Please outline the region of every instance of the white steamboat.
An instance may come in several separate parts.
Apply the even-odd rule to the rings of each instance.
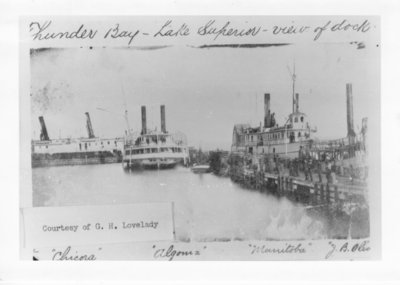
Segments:
[[[128,132],[125,137],[124,143],[123,160],[124,167],[128,168],[157,169],[172,168],[179,164],[187,166],[189,159],[189,155],[186,137],[182,132],[170,133],[166,131],[165,116],[165,107],[163,104],[160,109],[161,111],[161,131],[147,129],[146,120],[146,107],[142,106],[141,110],[142,120],[142,129],[140,133],[134,133]]]
[[[264,126],[252,127],[247,124],[239,124],[234,126],[232,144],[232,152],[237,152],[247,154],[256,158],[265,155],[276,155],[283,158],[297,158],[304,150],[304,152],[309,148],[313,141],[312,136],[316,129],[311,127],[307,119],[307,115],[299,110],[299,94],[295,92],[295,73],[292,76],[293,83],[292,112],[288,117],[287,121],[281,126],[276,123],[274,115],[270,109],[270,93],[264,94]]]

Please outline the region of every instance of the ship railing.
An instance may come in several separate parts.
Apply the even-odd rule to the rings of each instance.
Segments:
[[[146,140],[143,141],[137,140],[142,136],[138,133],[130,134],[125,137],[124,140],[124,145],[127,146],[143,147],[150,146],[176,145],[181,146],[185,146],[187,145],[187,141],[186,137],[183,133],[179,132],[175,132],[177,133],[162,134],[162,139],[156,140],[158,141],[150,140],[149,140],[148,144]]]
[[[313,148],[320,149],[337,148],[346,147],[350,146],[349,139],[347,138],[340,138],[342,139],[328,140],[321,140],[315,139],[313,142]],[[356,140],[355,144],[359,143]]]

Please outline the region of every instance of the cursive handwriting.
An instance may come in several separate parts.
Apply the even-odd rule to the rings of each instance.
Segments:
[[[173,245],[169,245],[168,249],[162,248],[158,249],[154,252],[153,257],[156,259],[166,259],[170,261],[171,261],[176,257],[198,256],[201,255],[200,251],[196,250],[176,250]],[[152,248],[156,248],[155,244]]]
[[[306,253],[306,250],[301,242],[296,245],[288,244],[286,244],[282,247],[269,247],[265,245],[260,245],[248,244],[251,249],[251,254],[297,254],[297,253],[301,254]]]
[[[347,32],[366,33],[371,30],[373,26],[368,20],[364,19],[354,22],[354,20],[342,19],[337,21],[329,20],[320,24],[311,26],[297,24],[293,21],[287,25],[283,24],[267,26],[249,25],[247,23],[242,26],[234,26],[231,21],[222,22],[218,23],[215,19],[211,19],[203,25],[194,27],[197,31],[195,35],[205,37],[209,36],[214,41],[222,37],[239,38],[249,38],[258,36],[261,33],[268,33],[271,37],[276,36],[284,35],[288,37],[303,34],[309,34],[315,42],[320,39],[326,33],[334,33]],[[35,41],[69,39],[91,40],[95,38],[97,34],[101,34],[104,39],[127,39],[128,46],[140,36],[151,36],[155,38],[169,38],[188,37],[192,35],[190,26],[185,22],[177,24],[170,19],[162,23],[155,33],[150,33],[144,32],[139,29],[127,30],[122,28],[118,22],[111,27],[108,27],[104,30],[97,30],[86,27],[85,24],[80,24],[76,29],[64,31],[55,31],[51,21],[37,22],[31,22],[29,27],[32,39]]]
[[[342,253],[346,254],[347,253],[366,252],[370,251],[369,242],[370,241],[366,240],[365,241],[353,243],[347,241],[342,243],[343,244],[332,242],[331,240],[329,243],[330,248],[328,252],[325,257],[325,259],[327,259],[331,258],[334,254],[335,253]]]
[[[220,36],[228,36],[238,37],[255,36],[260,32],[261,28],[262,27],[256,26],[252,27],[243,29],[233,28],[230,27],[231,23],[229,21],[224,24],[224,26],[220,27],[215,27],[215,20],[209,20],[205,25],[200,27],[198,30],[198,34],[202,36],[210,35],[214,35],[214,40],[215,40]]]
[[[77,254],[74,255],[70,253],[71,249],[71,246],[68,246],[65,250],[61,251],[56,251],[53,249],[55,252],[52,258],[52,260],[66,261],[66,260],[71,261],[82,261],[96,260],[96,256],[93,254],[85,254],[81,255]]]
[[[104,39],[106,39],[109,37],[114,39],[121,38],[128,38],[129,40],[128,45],[130,45],[135,37],[141,32],[138,30],[137,30],[133,32],[131,31],[121,30],[119,24],[116,24],[114,28],[110,28],[106,33],[104,36]]]
[[[70,31],[60,32],[49,32],[47,31],[51,25],[53,21],[47,21],[43,23],[35,22],[30,23],[30,31],[32,35],[33,40],[37,40],[42,41],[40,40],[61,39],[92,39],[97,35],[97,30],[87,29],[85,28],[84,24],[81,24],[78,29],[71,32]]]
[[[333,25],[332,26],[332,22],[330,21],[321,26],[319,26],[314,29],[314,33],[316,33],[315,38],[314,36],[314,41],[318,40],[324,31],[329,30],[332,32],[345,31],[351,30],[364,33],[369,31],[370,29],[370,22],[367,20],[363,20],[365,21],[360,24],[353,24],[348,21],[346,19],[341,22]]]
[[[189,28],[186,23],[182,24],[179,29],[175,30],[171,27],[172,20],[168,20],[160,29],[159,31],[154,34],[154,37],[160,36],[163,37],[167,36],[171,37],[184,36],[188,36],[190,35],[190,31]]]
[[[272,30],[272,32],[274,35],[281,34],[295,34],[307,32],[310,28],[310,26],[303,26],[297,27],[293,25],[289,25],[291,26],[274,26]]]

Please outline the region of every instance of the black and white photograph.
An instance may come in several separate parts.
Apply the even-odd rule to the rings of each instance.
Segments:
[[[375,250],[377,217],[376,197],[380,197],[380,40],[379,17],[367,16],[204,16],[144,17],[41,17],[27,21],[22,26],[28,37],[26,45],[26,80],[21,78],[22,122],[21,152],[25,181],[20,187],[21,203],[21,248],[27,260],[301,260],[367,260],[373,258]]]

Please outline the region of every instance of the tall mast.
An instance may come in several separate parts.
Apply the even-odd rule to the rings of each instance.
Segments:
[[[125,120],[128,130],[127,131],[129,135],[131,131],[131,129],[129,123],[128,115],[128,111],[126,108],[124,116]]]
[[[125,111],[124,116],[128,130],[127,131],[128,135],[129,134],[131,133],[131,129],[129,123],[128,113],[127,106],[126,98],[124,90],[123,82],[121,80],[121,89],[123,96]]]
[[[292,83],[292,113],[296,112],[295,111],[295,84],[296,76],[295,65],[295,61],[293,62],[293,66]]]
[[[287,64],[287,68],[290,76],[292,80],[292,113],[296,112],[295,111],[295,86],[296,76],[295,65],[295,61],[293,61],[293,73],[291,70],[289,66]]]

